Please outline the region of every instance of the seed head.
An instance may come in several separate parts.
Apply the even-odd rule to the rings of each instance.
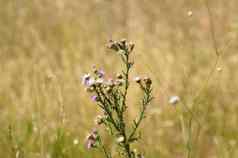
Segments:
[[[181,99],[177,96],[171,96],[169,100],[169,104],[174,105],[176,105],[180,100]]]

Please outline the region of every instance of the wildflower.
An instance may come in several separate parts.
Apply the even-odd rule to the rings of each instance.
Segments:
[[[116,141],[119,143],[122,143],[124,141],[124,137],[123,136],[119,136]]]
[[[98,131],[96,129],[92,129],[94,130],[86,137],[86,145],[87,149],[90,149],[96,147],[97,142],[99,138]]]
[[[90,74],[85,74],[82,78],[82,84],[87,85],[90,78]]]
[[[180,100],[181,99],[177,96],[171,96],[169,100],[169,103],[173,105],[176,105]]]
[[[86,85],[90,87],[91,86],[95,85],[96,82],[94,78],[90,78],[86,83]]]
[[[136,78],[135,76],[133,80],[138,83],[142,82],[141,81],[141,79],[138,75]]]
[[[109,43],[107,47],[110,49],[117,51],[120,49],[118,43],[118,42],[111,40],[109,40]]]
[[[104,77],[105,73],[101,68],[97,73],[98,77],[100,78]]]
[[[91,97],[92,101],[98,101],[98,96],[94,95]]]

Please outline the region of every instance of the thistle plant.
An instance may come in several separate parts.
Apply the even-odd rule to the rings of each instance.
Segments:
[[[142,98],[140,104],[140,108],[138,116],[133,120],[133,124],[126,121],[125,116],[128,107],[134,105],[128,105],[127,100],[128,93],[128,89],[132,81],[129,76],[134,63],[131,61],[130,56],[133,51],[134,47],[133,43],[128,42],[124,39],[119,41],[109,41],[108,48],[114,52],[119,55],[123,64],[123,68],[122,72],[117,74],[115,78],[106,78],[103,69],[97,69],[94,65],[92,73],[85,74],[83,77],[83,83],[86,87],[86,91],[90,93],[91,98],[102,111],[103,115],[97,116],[95,122],[99,129],[100,128],[106,129],[108,133],[115,141],[119,150],[119,156],[127,158],[141,158],[143,157],[141,153],[138,153],[133,150],[131,145],[136,142],[140,139],[140,135],[138,133],[138,129],[142,122],[145,117],[146,110],[152,99],[152,80],[148,77],[134,77],[133,81],[138,85],[143,93]],[[110,153],[110,149],[106,149],[103,143],[102,138],[99,133],[97,128],[94,128],[91,133],[87,136],[86,141],[86,146],[88,149],[95,148],[101,149],[104,153],[106,158],[112,158],[112,154]]]

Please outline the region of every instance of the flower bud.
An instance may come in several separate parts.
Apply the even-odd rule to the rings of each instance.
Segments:
[[[116,41],[110,40],[107,46],[108,48],[114,50],[114,51],[118,51],[119,49],[118,43]]]
[[[146,77],[143,79],[146,85],[149,86],[152,84],[152,80],[150,78]]]

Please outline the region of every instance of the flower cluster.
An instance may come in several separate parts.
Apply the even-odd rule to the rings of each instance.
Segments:
[[[110,40],[108,44],[108,48],[113,50],[117,52],[119,52],[119,50],[122,54],[123,52],[125,53],[129,52],[129,53],[133,51],[135,44],[130,42],[128,43],[126,39],[121,39],[123,40],[117,41]]]
[[[90,95],[92,100],[101,108],[103,115],[98,115],[95,120],[95,123],[98,127],[103,125],[116,142],[118,148],[122,150],[120,154],[127,158],[140,158],[143,156],[140,154],[135,154],[131,148],[131,144],[135,142],[140,138],[137,134],[138,128],[142,121],[145,116],[145,112],[147,108],[152,99],[152,80],[148,77],[140,78],[142,77],[135,77],[134,80],[143,92],[143,96],[141,100],[141,110],[138,115],[138,117],[134,120],[132,125],[125,121],[125,112],[128,106],[126,101],[128,93],[128,89],[131,82],[129,79],[129,74],[132,67],[133,63],[130,59],[130,55],[134,48],[134,44],[126,41],[125,39],[118,41],[109,41],[108,48],[114,51],[119,54],[124,65],[124,69],[113,78],[106,78],[105,73],[102,69],[99,69],[95,66],[93,66],[93,72],[85,74],[82,78],[82,82],[85,86],[87,91]],[[86,144],[88,149],[95,147],[101,147],[105,154],[106,158],[112,158],[110,154],[106,149],[102,142],[99,133],[94,131],[90,133],[86,140]]]
[[[107,97],[111,95],[116,91],[117,91],[122,87],[125,82],[122,75],[118,73],[116,79],[109,78],[107,79],[105,78],[105,74],[103,70],[97,70],[95,66],[94,69],[92,76],[90,73],[86,74],[82,77],[82,82],[86,87],[86,91],[92,94],[91,96],[91,100],[98,102],[102,101],[105,102],[108,98]]]

